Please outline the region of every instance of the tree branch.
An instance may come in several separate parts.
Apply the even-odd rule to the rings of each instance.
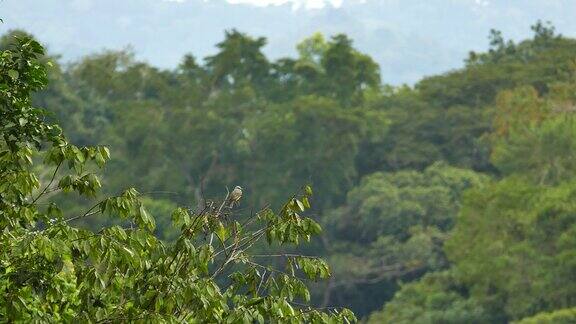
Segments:
[[[44,188],[36,198],[32,201],[31,205],[35,203],[41,196],[45,194],[47,190],[52,184],[55,179],[57,173],[59,169],[63,162],[60,162],[55,169],[53,173],[50,181]]]

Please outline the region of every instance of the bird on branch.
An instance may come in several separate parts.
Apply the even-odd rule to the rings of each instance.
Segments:
[[[229,208],[233,208],[236,203],[237,205],[242,197],[242,189],[240,186],[236,186],[230,194],[229,198],[230,202]]]

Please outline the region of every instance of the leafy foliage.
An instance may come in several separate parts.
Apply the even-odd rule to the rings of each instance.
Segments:
[[[465,205],[456,227],[447,244],[448,257],[455,263],[455,267],[465,282],[473,287],[473,294],[484,300],[498,300],[512,319],[519,319],[539,311],[549,310],[560,305],[564,305],[574,298],[575,288],[570,285],[570,277],[573,270],[571,261],[574,252],[572,242],[574,227],[573,209],[574,185],[573,181],[554,187],[532,185],[523,180],[510,178],[481,190],[470,191],[465,198]]]
[[[61,67],[56,58],[37,50],[35,62],[53,61],[48,76],[39,65],[36,73],[17,56],[3,58],[2,91],[16,97],[1,97],[12,110],[2,110],[3,160],[2,192],[15,197],[22,192],[20,205],[3,204],[6,211],[24,205],[17,218],[22,230],[50,234],[57,244],[35,243],[18,270],[36,271],[22,277],[71,283],[58,297],[66,296],[68,317],[82,309],[89,316],[111,316],[112,307],[127,314],[170,316],[201,304],[208,306],[192,313],[245,322],[243,310],[263,321],[315,320],[304,304],[308,298],[317,306],[348,305],[362,318],[386,304],[372,319],[381,322],[507,322],[558,311],[561,317],[573,306],[571,228],[574,164],[575,40],[557,34],[552,26],[537,21],[532,38],[519,42],[507,41],[499,31],[491,31],[487,52],[470,54],[463,68],[423,79],[414,86],[391,87],[381,83],[378,67],[370,57],[356,50],[348,36],[314,34],[297,45],[298,56],[271,60],[264,55],[266,40],[233,30],[226,32],[214,55],[201,60],[188,53],[174,70],[163,70],[138,61],[130,50],[102,51]],[[315,240],[319,224],[303,216],[312,201],[309,192],[286,203],[287,194],[298,190],[303,182],[315,187],[313,216],[328,232]],[[245,194],[239,207],[221,209],[223,188],[232,183],[242,184]],[[228,263],[235,239],[245,239],[252,232],[261,240],[248,243]],[[49,245],[53,270],[43,273],[49,262],[30,259]],[[81,237],[95,236],[75,251],[65,235]],[[139,301],[117,307],[121,292]],[[59,128],[49,123],[57,119],[76,146],[61,136]],[[1,49],[14,49],[11,35],[0,40]],[[128,271],[116,284],[108,269]],[[76,286],[79,278],[97,278],[85,288]],[[324,255],[334,267],[330,270],[314,255]],[[32,106],[48,107],[50,114],[29,107],[33,89]],[[91,295],[101,277],[106,288]],[[109,145],[115,157],[108,162],[109,152],[97,144]],[[184,294],[185,306],[170,298]],[[10,143],[28,143],[11,152]],[[147,272],[153,277],[133,277],[134,273]],[[62,261],[68,250],[72,251],[70,262]],[[142,297],[134,291],[160,293]],[[184,206],[173,214],[175,225],[169,215],[176,206]],[[303,290],[303,283],[314,285],[310,291]],[[309,238],[312,244],[295,246]],[[328,281],[313,282],[330,274]],[[59,137],[55,144],[45,136]],[[125,188],[134,185],[141,193]],[[14,31],[22,39],[29,35]],[[93,175],[101,169],[103,178]]]
[[[532,317],[526,318],[516,323],[523,324],[540,324],[557,323],[561,324],[573,322],[576,317],[576,310],[573,308],[568,308],[566,309],[562,309],[550,312],[546,312],[540,313]]]
[[[222,202],[208,201],[204,209],[193,212],[181,207],[173,213],[174,224],[180,227],[180,232],[174,243],[168,244],[154,237],[155,221],[145,208],[137,190],[130,188],[118,195],[102,199],[80,214],[71,217],[48,197],[55,192],[74,193],[87,198],[93,198],[102,184],[92,169],[103,167],[111,154],[106,147],[77,147],[67,142],[59,127],[44,121],[44,111],[31,106],[31,94],[47,84],[46,68],[36,60],[44,54],[42,46],[30,38],[22,37],[13,47],[2,52],[0,57],[1,111],[0,127],[2,138],[0,145],[0,246],[0,316],[9,321],[102,321],[229,322],[350,322],[356,319],[349,310],[331,309],[324,313],[298,301],[308,302],[310,294],[304,280],[326,279],[330,274],[328,266],[319,258],[282,254],[286,259],[287,272],[256,262],[248,250],[265,236],[270,243],[296,244],[320,233],[320,225],[302,214],[310,205],[311,188],[307,188],[302,196],[293,198],[276,213],[266,207],[243,222],[234,219],[227,196]],[[74,226],[74,222],[94,215],[106,215],[123,220],[120,225],[106,226],[95,232]],[[33,167],[36,156],[43,157],[43,165],[54,170],[48,181],[40,180]]]
[[[466,286],[458,283],[458,279],[451,273],[445,271],[428,274],[416,282],[405,284],[396,294],[393,300],[386,305],[383,311],[373,313],[369,319],[368,323],[494,323],[501,322],[477,301],[469,297]]]
[[[459,169],[439,163],[427,168],[424,172],[404,171],[389,174],[375,173],[364,178],[359,185],[349,192],[346,205],[333,211],[325,216],[325,224],[332,244],[326,247],[330,262],[334,265],[335,279],[332,284],[333,294],[344,294],[349,290],[371,283],[393,282],[401,278],[410,278],[431,270],[440,270],[446,267],[447,263],[443,250],[443,244],[447,237],[447,233],[451,230],[460,207],[460,195],[468,188],[481,186],[487,178],[472,171]],[[369,306],[370,301],[357,296],[358,302]]]

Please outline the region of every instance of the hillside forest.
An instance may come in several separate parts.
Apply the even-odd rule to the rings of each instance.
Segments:
[[[576,312],[576,40],[563,36],[550,24],[537,21],[532,27],[532,37],[515,43],[496,30],[488,31],[486,51],[469,53],[461,68],[425,78],[413,85],[389,86],[374,59],[356,49],[349,36],[314,34],[295,45],[298,56],[271,60],[262,53],[267,39],[233,30],[226,31],[214,55],[202,58],[187,54],[175,69],[161,69],[138,60],[132,50],[103,50],[71,63],[61,62],[58,53],[45,52],[27,31],[13,30],[1,36],[2,79],[0,91],[14,94],[17,88],[32,106],[47,110],[37,119],[42,131],[29,129],[33,122],[0,120],[0,149],[13,155],[10,166],[22,157],[16,147],[43,134],[37,144],[44,149],[28,153],[29,164],[18,171],[37,173],[37,183],[10,186],[7,154],[0,154],[0,244],[13,247],[0,253],[0,315],[30,318],[58,315],[63,322],[77,316],[115,321],[132,320],[141,312],[169,321],[211,322],[296,322],[437,323],[575,323]],[[241,255],[237,261],[248,270],[235,274],[224,267],[234,259],[225,248],[227,239],[242,241],[239,226],[251,224],[254,215],[268,223],[267,241],[250,242],[252,257],[268,263],[264,267]],[[194,217],[226,200],[236,185],[243,187],[242,199],[226,210],[225,221],[213,224],[203,215],[208,231],[195,228]],[[59,252],[58,245],[79,233],[92,233],[103,240]],[[185,247],[198,261],[191,266],[196,280],[189,283],[179,267]],[[310,278],[303,283],[281,274],[274,282],[271,268],[301,270]],[[57,292],[36,292],[34,286],[57,277],[64,290]],[[36,48],[23,66],[7,68],[30,47]],[[110,249],[119,253],[118,263],[94,255]],[[128,288],[145,299],[128,303],[121,291]],[[174,274],[155,283],[144,271],[160,275],[175,268]],[[125,271],[125,281],[111,279],[105,271]],[[15,189],[21,190],[18,210],[9,199]],[[133,253],[149,256],[153,265],[135,261]],[[191,304],[181,305],[169,296],[177,292]],[[10,221],[10,212],[30,222],[18,225]],[[48,233],[42,240],[26,239],[38,230]],[[33,67],[46,69],[46,76],[35,80]],[[195,308],[199,294],[205,295],[202,311]],[[53,148],[73,145],[59,156]],[[97,201],[101,212],[85,211]],[[65,177],[64,166],[80,172]],[[66,140],[49,125],[58,123]],[[222,239],[222,253],[210,246]],[[22,86],[23,75],[30,75],[28,88]],[[61,174],[62,178],[53,191],[50,185]],[[259,286],[273,281],[265,294]],[[15,103],[3,98],[2,109]],[[132,238],[142,244],[125,247]],[[231,277],[236,288],[225,290]],[[22,268],[9,262],[17,256]],[[301,306],[307,299],[314,309]],[[100,177],[83,173],[93,169]],[[22,241],[36,249],[21,248]],[[161,299],[153,289],[166,292]],[[46,152],[44,142],[54,143]],[[115,238],[106,242],[104,232]],[[35,271],[23,271],[33,263]]]

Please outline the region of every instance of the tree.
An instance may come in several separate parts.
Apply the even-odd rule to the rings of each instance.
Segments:
[[[323,34],[319,32],[317,32],[312,35],[306,38],[299,43],[298,43],[296,47],[299,55],[299,62],[306,62],[314,65],[320,68],[321,61],[329,47],[328,43],[327,43]]]
[[[472,53],[465,68],[437,76],[424,78],[415,86],[430,105],[447,107],[457,105],[463,105],[473,107],[482,107],[492,103],[500,91],[526,85],[534,87],[541,95],[549,91],[548,86],[560,81],[567,81],[572,75],[566,72],[572,70],[574,48],[576,48],[576,40],[555,35],[553,27],[538,22],[532,29],[534,33],[532,38],[516,44],[510,41],[505,42],[500,32],[492,31],[490,38],[491,46],[487,53]]]
[[[269,62],[261,51],[261,48],[266,44],[266,40],[262,37],[255,39],[248,36],[234,29],[225,33],[225,39],[216,45],[220,51],[215,55],[206,58],[206,67],[210,76],[210,84],[213,89],[226,89],[237,88],[249,84],[253,85],[256,89],[262,89],[266,84],[269,74]]]
[[[333,37],[329,43],[320,62],[325,74],[325,91],[327,95],[337,100],[346,107],[362,100],[362,94],[364,89],[376,87],[380,84],[379,66],[368,56],[360,53],[353,49],[351,40],[342,33]]]
[[[415,282],[403,284],[392,300],[386,304],[383,310],[370,315],[368,323],[395,323],[402,324],[417,323],[421,324],[430,323],[499,323],[504,322],[487,308],[476,300],[468,296],[468,288],[460,283],[457,277],[449,271],[429,273]]]
[[[320,232],[319,224],[301,214],[308,208],[311,189],[307,187],[301,196],[291,198],[277,214],[268,209],[262,210],[248,219],[232,218],[232,211],[225,207],[227,200],[209,202],[206,208],[195,213],[182,208],[176,210],[171,217],[181,231],[174,244],[163,243],[152,234],[155,224],[153,217],[145,210],[136,189],[128,189],[115,196],[101,199],[81,214],[71,216],[50,200],[50,194],[62,191],[90,198],[95,196],[101,184],[93,169],[103,166],[110,156],[106,147],[77,147],[68,142],[57,125],[46,123],[43,118],[44,110],[31,107],[31,94],[47,84],[46,68],[36,60],[45,53],[41,45],[29,38],[20,38],[16,46],[0,53],[0,135],[0,247],[0,316],[10,321],[71,321],[76,320],[109,322],[147,320],[151,321],[226,322],[336,322],[355,321],[349,310],[321,312],[299,302],[308,300],[309,293],[300,274],[312,280],[329,277],[329,269],[323,261],[314,257],[282,254],[266,256],[285,259],[286,271],[271,268],[258,262],[258,258],[249,253],[250,247],[265,236],[270,243],[297,244]],[[76,220],[106,214],[123,220],[121,224],[92,231],[73,226]],[[45,179],[38,177],[34,161],[40,157],[45,161],[37,167],[52,169],[51,176]],[[256,229],[250,229],[257,224],[263,225]]]
[[[572,303],[576,289],[570,280],[575,270],[574,256],[576,252],[574,248],[574,234],[576,230],[575,211],[573,200],[576,188],[573,178],[569,178],[557,185],[540,185],[520,176],[511,176],[493,184],[467,192],[453,232],[446,243],[446,252],[449,259],[454,265],[454,270],[465,285],[470,287],[471,294],[481,302],[498,305],[502,312],[506,314],[507,320],[516,320],[533,315],[539,312],[562,308]]]
[[[576,319],[576,308],[566,308],[549,312],[545,312],[539,313],[534,316],[527,318],[525,318],[515,323],[522,324],[551,324],[555,323],[562,324],[566,324],[573,323]]]
[[[334,275],[325,293],[333,300],[337,300],[339,295],[352,294],[351,291],[360,290],[354,306],[361,310],[360,314],[364,314],[381,305],[382,300],[374,301],[362,290],[373,285],[386,290],[392,294],[397,288],[393,283],[399,279],[413,280],[427,272],[445,269],[448,265],[443,249],[444,242],[453,226],[457,214],[460,208],[460,197],[466,189],[481,186],[486,180],[485,176],[467,170],[455,168],[438,162],[422,172],[412,171],[403,171],[392,173],[378,172],[364,177],[359,184],[348,192],[346,204],[325,214],[323,221],[329,235],[325,239],[326,254],[334,268]]]
[[[364,175],[377,171],[385,171],[389,172],[407,169],[423,170],[437,161],[444,161],[457,167],[468,168],[482,172],[493,172],[489,159],[489,143],[483,140],[483,135],[491,129],[491,110],[481,107],[458,105],[446,107],[434,105],[417,90],[406,86],[394,88],[386,88],[380,92],[366,104],[367,109],[383,112],[389,120],[389,135],[381,138],[377,141],[363,142],[359,156],[358,163],[359,172]]]
[[[491,162],[504,174],[526,176],[541,184],[554,184],[576,175],[576,165],[573,161],[576,150],[574,139],[576,135],[576,126],[573,113],[575,101],[572,92],[575,85],[568,83],[550,85],[550,92],[545,96],[539,97],[535,89],[528,87],[519,88],[512,91],[504,91],[498,97],[493,126],[494,130],[489,136],[492,142]]]
[[[298,182],[305,181],[312,184],[320,193],[318,197],[318,208],[322,209],[337,205],[356,179],[355,161],[358,151],[360,138],[383,136],[386,130],[384,114],[367,111],[357,108],[350,109],[339,106],[334,100],[309,96],[305,96],[284,104],[268,106],[266,110],[253,115],[244,122],[246,138],[250,154],[245,167],[250,173],[246,178],[251,183],[250,187],[258,188],[274,183],[263,200],[277,203],[286,190],[290,191],[299,187]],[[258,174],[275,175],[274,177],[259,177]]]

